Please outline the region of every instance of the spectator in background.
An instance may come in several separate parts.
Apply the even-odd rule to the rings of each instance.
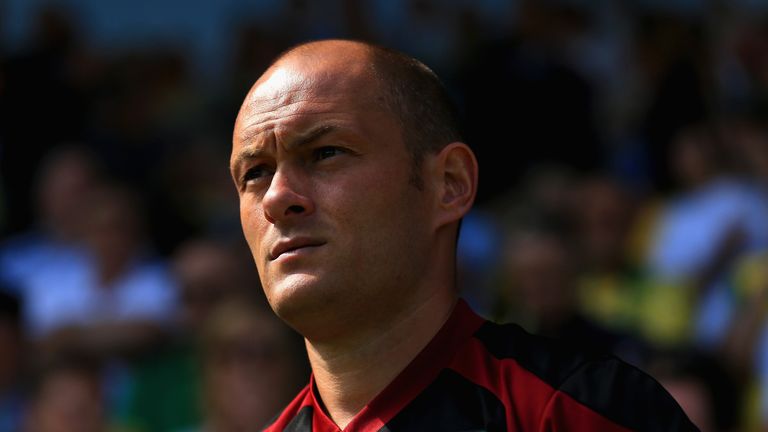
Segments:
[[[187,430],[200,424],[202,418],[201,403],[203,392],[201,379],[200,346],[203,329],[220,303],[246,292],[252,292],[253,287],[258,285],[258,277],[248,262],[250,256],[246,251],[242,254],[229,245],[209,239],[193,239],[182,245],[174,254],[172,268],[179,287],[180,303],[177,313],[177,326],[171,342],[139,358],[133,365],[134,388],[129,397],[127,417],[120,420],[131,431],[176,431]]]
[[[68,354],[66,356],[49,360],[42,365],[37,375],[33,390],[30,410],[25,432],[105,432],[109,429],[106,414],[106,407],[102,385],[101,372],[99,365],[91,359],[78,355]]]
[[[679,185],[679,192],[668,204],[662,215],[651,247],[649,261],[652,270],[662,277],[691,278],[717,272],[712,266],[722,265],[721,261],[726,260],[739,250],[760,248],[768,245],[768,225],[764,225],[767,215],[764,202],[756,202],[743,181],[733,176],[728,165],[729,157],[712,128],[704,125],[690,127],[682,132],[672,144],[669,160]],[[709,281],[702,281],[704,289]]]
[[[725,335],[715,348],[722,359],[737,381],[745,387],[746,396],[743,413],[750,431],[768,427],[768,319],[768,250],[743,255],[735,262],[723,287],[723,298],[729,301],[720,307],[728,307],[729,319],[723,332]]]
[[[754,395],[754,400],[749,400],[746,406],[755,408],[746,414],[750,424],[768,431],[768,319],[768,248],[749,252],[739,257],[733,268],[729,281],[730,292],[728,297],[734,310],[724,342],[724,352],[729,366],[740,373],[740,377],[748,386],[748,394]],[[726,122],[725,131],[734,147],[739,163],[747,177],[752,183],[758,199],[768,199],[768,129],[756,118],[739,117]]]
[[[679,185],[679,192],[669,203],[663,213],[650,252],[650,266],[658,275],[668,277],[703,277],[718,272],[716,267],[739,251],[765,248],[768,244],[768,226],[764,222],[768,216],[766,202],[753,194],[749,183],[732,173],[732,159],[724,146],[729,143],[719,141],[714,129],[705,125],[690,127],[680,134],[674,142],[670,154],[670,161]],[[710,280],[699,281],[702,290]]]
[[[0,432],[20,432],[26,408],[26,397],[23,387],[25,375],[24,369],[26,349],[21,314],[21,307],[19,299],[11,294],[0,290]]]
[[[639,212],[640,206],[626,188],[610,177],[593,176],[582,181],[574,188],[574,232],[579,252],[580,281],[579,286],[579,307],[587,316],[614,331],[631,333],[654,345],[662,346],[678,343],[687,333],[690,316],[686,312],[689,306],[686,292],[656,282],[644,265],[643,258],[647,219],[646,211]]]
[[[504,284],[501,288],[502,310],[506,310],[507,316],[499,317],[501,322],[512,321],[520,323],[531,332],[558,339],[563,343],[574,347],[585,348],[594,352],[611,352],[632,363],[639,364],[644,358],[644,348],[640,342],[630,337],[609,330],[585,317],[578,309],[578,272],[577,261],[571,245],[555,232],[535,227],[512,234],[506,242],[502,267]]]
[[[94,160],[84,148],[73,145],[67,145],[49,153],[38,173],[36,195],[37,219],[32,230],[5,241],[0,248],[0,280],[7,288],[18,292],[20,296],[24,297],[29,286],[35,284],[35,280],[46,275],[56,276],[59,271],[74,267],[81,267],[85,265],[85,259],[82,242],[85,201],[98,183],[98,169]]]
[[[734,309],[725,278],[739,255],[768,247],[768,201],[754,193],[754,188],[749,182],[733,174],[729,156],[713,129],[703,126],[692,126],[679,135],[671,148],[670,161],[680,187],[678,194],[672,197],[661,211],[650,245],[648,260],[649,269],[660,284],[666,285],[668,289],[686,291],[693,313],[695,339],[703,346],[715,347],[723,341]]]
[[[46,350],[72,349],[77,348],[99,356],[107,357],[129,353],[149,347],[167,328],[176,310],[176,286],[165,264],[151,256],[151,250],[145,240],[142,214],[137,196],[130,190],[113,186],[103,186],[90,195],[84,208],[84,236],[90,259],[87,266],[69,268],[41,280],[28,291],[27,302],[28,321],[40,346]]]
[[[632,260],[629,254],[630,238],[636,206],[628,192],[615,180],[607,176],[594,176],[581,180],[575,189],[575,201],[580,204],[572,206],[574,211],[574,234],[577,247],[580,252],[578,259],[581,271],[579,293],[580,308],[589,316],[604,325],[617,330],[630,331],[634,330],[638,293],[642,288],[642,272]]]
[[[204,399],[205,422],[202,430],[209,432],[245,432],[265,424],[278,413],[304,384],[309,372],[301,338],[273,315],[266,305],[255,305],[251,300],[234,298],[221,304],[213,311],[203,333]]]
[[[189,333],[198,333],[212,311],[221,301],[253,290],[254,284],[259,285],[258,276],[251,268],[243,266],[250,257],[246,251],[237,251],[232,246],[212,240],[204,239],[196,239],[183,244],[173,256],[173,269],[180,286],[181,304],[180,325]]]

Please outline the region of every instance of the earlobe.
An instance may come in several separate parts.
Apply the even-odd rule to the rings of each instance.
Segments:
[[[478,165],[473,152],[466,144],[459,142],[454,142],[442,149],[438,155],[440,203],[441,224],[451,223],[460,219],[468,212],[474,201],[477,189]]]

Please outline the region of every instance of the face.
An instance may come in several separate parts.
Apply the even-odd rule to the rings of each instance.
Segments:
[[[40,182],[38,194],[38,205],[41,216],[57,236],[61,236],[67,241],[79,235],[82,226],[84,202],[93,186],[93,177],[92,168],[84,158],[76,154],[67,154],[59,157],[48,170],[44,172]]]
[[[111,195],[111,192],[105,192],[105,195],[97,197],[89,204],[89,211],[84,232],[85,241],[94,253],[100,265],[109,268],[120,268],[133,258],[139,247],[140,232],[138,218],[129,202],[117,195]]]
[[[627,195],[619,185],[607,179],[593,179],[585,182],[582,186],[579,196],[581,205],[577,207],[577,214],[581,245],[583,252],[582,258],[586,261],[588,265],[599,270],[609,270],[622,263],[622,258],[632,220],[631,204]]]
[[[293,352],[288,345],[282,326],[273,316],[265,317],[257,314],[244,317],[228,316],[234,321],[239,320],[213,343],[207,360],[205,393],[208,399],[210,413],[219,420],[238,427],[229,430],[248,430],[255,424],[264,424],[283,406],[288,403],[296,390],[297,375],[304,377]]]
[[[678,179],[683,186],[688,187],[695,187],[707,181],[711,176],[715,170],[715,163],[711,149],[712,144],[708,140],[702,133],[694,131],[683,132],[673,144],[672,149],[672,159],[673,169]]]
[[[72,431],[93,432],[104,430],[103,403],[97,380],[92,377],[75,372],[63,371],[47,379],[36,406],[34,422],[36,426],[35,430],[43,432],[68,432]]]
[[[430,190],[417,190],[409,181],[412,171],[411,158],[403,142],[399,126],[390,113],[376,105],[376,84],[362,69],[350,64],[324,60],[307,65],[301,58],[283,62],[263,76],[245,100],[235,127],[231,165],[233,177],[239,193],[242,227],[259,271],[267,298],[277,314],[306,336],[329,337],[337,330],[376,320],[407,302],[424,268],[430,245],[429,216]]]
[[[505,266],[515,284],[520,301],[523,307],[540,321],[561,319],[563,315],[568,313],[573,299],[571,276],[567,254],[562,246],[552,239],[532,236],[518,240],[507,253]]]

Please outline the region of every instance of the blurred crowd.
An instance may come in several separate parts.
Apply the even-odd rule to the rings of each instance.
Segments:
[[[98,48],[79,31],[77,10],[62,2],[40,7],[26,44],[0,51],[0,432],[97,431],[170,432],[193,431],[244,432],[268,421],[307,380],[309,372],[301,339],[272,315],[261,293],[255,267],[240,230],[237,197],[228,172],[231,130],[242,96],[271,59],[294,43],[318,37],[346,37],[378,42],[418,57],[435,69],[460,107],[466,139],[480,159],[480,189],[476,209],[464,220],[459,246],[459,282],[465,298],[487,319],[518,322],[529,331],[593,350],[608,350],[651,373],[664,384],[703,431],[768,431],[768,7],[714,0],[697,2],[521,0],[511,2],[335,0],[327,10],[310,1],[284,0],[271,20],[233,21],[229,53],[218,76],[205,75],[183,51],[145,44],[113,51]]]

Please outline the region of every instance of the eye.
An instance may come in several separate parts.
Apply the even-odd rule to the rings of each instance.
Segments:
[[[330,158],[347,152],[345,150],[339,147],[325,146],[327,147],[321,147],[314,150],[314,156],[315,160],[321,160]]]
[[[247,170],[243,176],[242,183],[247,186],[247,185],[268,175],[272,174],[271,170],[265,165],[258,165]]]

